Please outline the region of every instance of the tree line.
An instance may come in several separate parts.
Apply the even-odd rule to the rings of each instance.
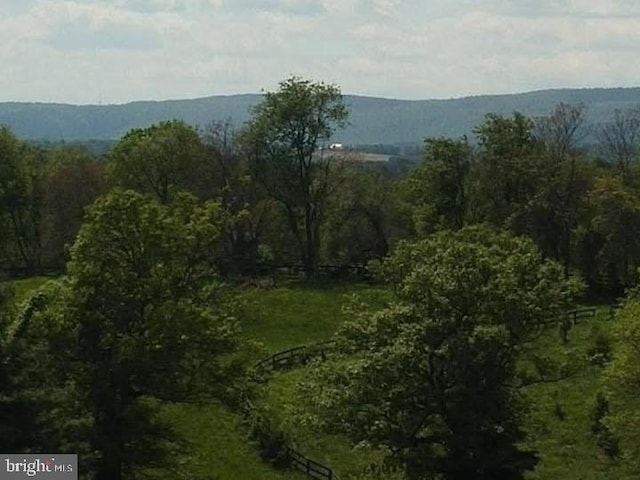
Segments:
[[[635,283],[640,253],[635,237],[640,227],[640,199],[637,160],[640,143],[640,110],[617,111],[612,122],[588,126],[585,106],[560,104],[547,117],[529,118],[516,112],[511,116],[489,114],[475,129],[473,139],[426,138],[422,162],[408,172],[398,172],[386,165],[360,162],[357,152],[327,149],[333,133],[348,122],[348,112],[337,87],[291,77],[282,83],[279,91],[268,93],[244,127],[236,132],[226,123],[214,123],[200,130],[175,119],[126,133],[106,156],[97,158],[77,145],[46,150],[20,141],[5,127],[0,130],[0,220],[4,233],[0,247],[1,266],[34,273],[45,267],[63,267],[88,205],[116,186],[150,195],[165,205],[179,192],[187,191],[201,201],[218,200],[230,217],[218,246],[222,254],[219,267],[226,273],[250,273],[263,263],[301,263],[308,277],[316,276],[318,263],[345,265],[383,258],[398,240],[420,238],[437,231],[487,223],[533,239],[545,256],[561,261],[567,274],[579,271],[592,289],[619,293]]]

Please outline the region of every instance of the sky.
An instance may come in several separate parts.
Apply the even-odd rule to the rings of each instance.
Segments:
[[[550,88],[639,86],[640,82],[640,0],[627,0],[0,0],[0,101],[33,101],[81,104],[111,104],[142,100],[176,99],[277,90],[278,83],[292,75],[338,85],[344,93],[408,99],[450,98],[481,94],[512,93]]]

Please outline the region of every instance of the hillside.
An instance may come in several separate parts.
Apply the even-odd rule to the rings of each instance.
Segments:
[[[640,88],[617,88],[613,89],[571,89],[538,91],[520,94],[479,96],[445,100],[399,100],[347,95],[345,99],[351,110],[350,126],[336,135],[336,141],[350,145],[418,143],[428,136],[446,136],[457,137],[471,133],[472,128],[480,122],[485,114],[490,112],[509,114],[516,110],[531,116],[545,115],[559,102],[575,104],[584,102],[589,108],[590,120],[594,122],[607,121],[617,107],[623,109],[640,104]],[[116,139],[132,128],[144,127],[161,120],[179,118],[196,125],[205,125],[213,121],[230,121],[238,127],[249,117],[249,108],[259,102],[261,95],[215,96],[190,100],[148,101],[117,105],[88,105],[84,106],[38,103],[0,103],[0,124],[9,125],[17,136],[27,139],[55,141],[59,140],[72,141],[95,139],[101,140]]]

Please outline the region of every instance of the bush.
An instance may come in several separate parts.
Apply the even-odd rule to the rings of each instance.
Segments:
[[[596,326],[592,330],[590,336],[591,344],[586,353],[587,359],[592,365],[603,366],[612,360],[612,340],[609,335]]]
[[[290,460],[287,450],[287,439],[285,434],[280,430],[274,428],[270,420],[259,412],[255,411],[250,413],[251,438],[255,443],[263,460],[269,463],[276,468],[287,468],[290,464]]]
[[[591,412],[591,431],[596,437],[596,444],[605,454],[611,458],[617,457],[620,454],[619,441],[612,433],[608,427],[603,421],[609,412],[609,402],[602,393],[598,393]]]

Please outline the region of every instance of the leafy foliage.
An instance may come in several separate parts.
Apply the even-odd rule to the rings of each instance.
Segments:
[[[195,195],[206,198],[206,186],[202,183],[211,176],[206,160],[205,149],[197,130],[182,121],[174,120],[161,122],[144,129],[135,129],[128,132],[112,150],[107,168],[107,175],[113,185],[155,195],[161,203],[168,203],[179,190],[189,191]]]
[[[84,458],[99,479],[116,479],[133,475],[139,466],[157,464],[165,459],[170,432],[157,416],[159,401],[187,401],[208,393],[224,398],[229,396],[230,376],[240,372],[228,356],[236,349],[237,327],[230,304],[215,278],[213,246],[226,219],[217,203],[198,204],[192,196],[179,194],[170,205],[162,206],[149,198],[131,191],[115,191],[101,199],[93,206],[71,252],[72,260],[68,267],[69,275],[45,292],[42,303],[20,324],[21,338],[32,346],[27,352],[43,364],[39,370],[45,384],[54,390],[61,385],[87,419],[91,434],[85,432],[58,433],[70,441],[89,441],[89,451],[95,452],[94,458]]]
[[[319,257],[320,237],[320,227],[330,186],[330,177],[334,156],[318,150],[319,147],[328,147],[328,142],[336,128],[344,126],[348,114],[338,87],[292,77],[280,83],[278,92],[268,92],[262,103],[253,109],[251,120],[247,123],[241,140],[250,159],[253,174],[262,184],[270,196],[282,206],[291,232],[296,240],[300,257],[308,276],[314,276]]]
[[[443,232],[421,242],[400,244],[396,250],[381,266],[382,275],[395,289],[397,300],[382,311],[372,312],[362,305],[354,306],[354,320],[346,322],[335,336],[341,355],[318,368],[315,381],[308,385],[309,395],[322,427],[330,431],[345,432],[355,443],[363,442],[388,449],[394,462],[404,466],[409,479],[448,478],[522,479],[524,471],[532,469],[536,462],[535,454],[517,448],[524,435],[519,426],[524,409],[523,401],[516,390],[508,387],[516,375],[515,363],[519,349],[538,332],[543,320],[562,311],[580,287],[576,283],[564,281],[560,265],[542,259],[531,241],[514,238],[479,226],[454,232]]]
[[[616,314],[613,332],[617,345],[613,352],[613,360],[606,366],[607,408],[602,422],[601,436],[606,440],[614,440],[613,445],[617,453],[618,445],[623,459],[635,468],[636,472],[640,466],[638,462],[639,446],[638,426],[640,422],[638,395],[640,372],[639,366],[640,362],[640,302],[637,288],[629,294],[622,309]]]

